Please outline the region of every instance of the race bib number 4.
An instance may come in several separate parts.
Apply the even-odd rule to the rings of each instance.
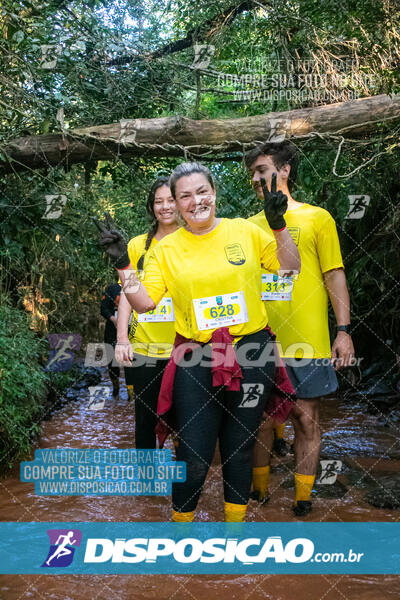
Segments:
[[[216,329],[216,328],[240,324],[248,321],[248,314],[245,300],[244,293],[241,291],[232,294],[228,294],[217,296],[212,296],[193,300],[195,314],[197,325],[199,330]]]
[[[293,277],[280,277],[274,274],[262,274],[262,279],[261,298],[264,302],[266,300],[272,301],[270,300],[290,301],[292,297],[293,281]]]
[[[162,298],[162,299],[154,310],[142,314],[138,314],[138,322],[171,322],[175,321],[173,305],[171,298]]]

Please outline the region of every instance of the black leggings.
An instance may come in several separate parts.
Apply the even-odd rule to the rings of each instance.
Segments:
[[[109,376],[111,380],[115,380],[119,378],[120,374],[120,369],[119,365],[115,365],[115,356],[116,334],[115,326],[110,323],[113,327],[114,331],[110,328],[106,327],[104,338],[104,343],[109,344],[113,347],[113,356],[111,361],[107,365]],[[109,323],[107,321],[107,326]]]
[[[237,352],[246,342],[254,345],[246,354],[246,365],[238,358],[242,371],[241,390],[237,392],[229,391],[222,387],[213,388],[211,367],[197,364],[193,366],[178,366],[174,384],[174,404],[176,413],[179,442],[176,455],[178,461],[185,461],[187,470],[186,482],[173,484],[172,498],[174,511],[187,512],[195,510],[210,466],[215,452],[217,440],[219,440],[224,488],[224,497],[226,502],[244,505],[248,503],[252,477],[253,448],[261,420],[264,407],[272,386],[275,368],[273,359],[261,365],[260,356],[271,338],[269,333],[264,330],[244,337],[237,344]],[[193,360],[198,352],[203,352],[207,345],[185,355],[184,360]],[[257,366],[248,365],[258,359]]]
[[[159,359],[150,357],[146,357],[146,363],[143,365],[143,356],[134,355],[133,367],[125,368],[126,385],[134,385],[135,409],[135,447],[139,449],[152,449],[156,448],[156,440],[155,429],[157,422],[157,404],[163,373],[169,359]],[[134,367],[136,358],[139,362],[139,366]]]

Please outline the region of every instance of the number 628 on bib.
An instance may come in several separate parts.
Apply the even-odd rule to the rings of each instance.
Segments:
[[[195,299],[193,301],[197,325],[199,330],[213,329],[224,326],[224,327],[248,322],[248,316],[246,303],[243,291],[241,291],[231,294],[226,294]]]

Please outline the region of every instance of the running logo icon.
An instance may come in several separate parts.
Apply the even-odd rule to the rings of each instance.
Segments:
[[[207,69],[211,60],[211,59],[215,52],[215,46],[211,45],[205,45],[195,44],[194,49],[195,55],[194,60],[191,66],[195,69]]]
[[[345,218],[348,219],[360,219],[364,216],[366,209],[370,203],[370,195],[349,195],[349,209],[347,214]]]
[[[252,408],[257,406],[264,391],[264,384],[242,384],[244,395],[243,393],[243,398],[238,407]]]
[[[50,546],[48,554],[44,562],[40,567],[54,567],[56,568],[69,566],[73,560],[76,547],[80,546],[82,538],[82,533],[80,530],[70,529],[52,529],[47,531],[48,537],[49,535]]]
[[[67,334],[48,334],[50,349],[49,359],[44,368],[45,371],[64,372],[72,368],[75,358],[75,352],[80,350],[82,338],[80,334],[65,333]]]
[[[317,482],[318,484],[331,485],[335,483],[338,475],[342,468],[342,461],[338,460],[320,460],[321,470],[321,474]]]
[[[106,399],[108,395],[108,388],[105,386],[100,385],[96,386],[92,386],[88,387],[90,396],[87,407],[88,410],[102,410],[104,407]]]

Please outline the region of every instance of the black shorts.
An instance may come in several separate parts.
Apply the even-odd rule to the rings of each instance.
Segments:
[[[338,383],[335,370],[331,364],[327,364],[329,359],[311,359],[308,365],[302,366],[295,366],[297,359],[293,358],[283,358],[288,375],[295,389],[298,399],[308,399],[317,398],[333,394],[338,388]]]

